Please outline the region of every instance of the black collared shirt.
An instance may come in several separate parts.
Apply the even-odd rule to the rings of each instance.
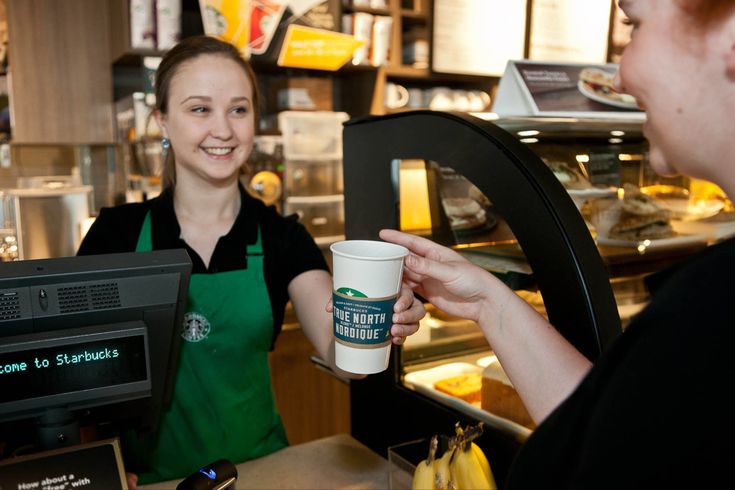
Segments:
[[[732,292],[732,283],[735,276],[735,238],[707,248],[668,271],[650,279],[652,298],[649,305],[633,319],[627,329],[601,356],[573,393],[542,422],[522,447],[514,461],[505,489],[636,489],[687,488],[705,489],[727,487],[735,461],[735,426],[732,421],[735,405],[731,392],[735,375],[732,347],[735,343],[735,303]]]
[[[302,273],[311,270],[328,270],[324,257],[311,236],[297,220],[296,216],[282,217],[275,209],[250,196],[240,187],[242,205],[232,229],[219,239],[207,268],[198,254],[181,239],[181,231],[174,211],[172,190],[167,189],[158,197],[147,202],[126,204],[111,208],[103,208],[78,249],[78,255],[130,252],[135,250],[142,225],[147,212],[151,211],[151,220],[153,248],[157,250],[183,248],[188,252],[193,264],[193,274],[217,273],[247,268],[246,245],[255,245],[259,225],[264,256],[264,273],[273,312],[274,324],[273,343],[280,331],[283,322],[285,306],[289,299],[287,288],[291,280]]]

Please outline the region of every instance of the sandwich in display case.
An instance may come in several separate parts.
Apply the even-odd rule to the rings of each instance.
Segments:
[[[639,121],[558,119],[501,119],[490,121],[464,114],[419,111],[353,120],[344,125],[344,154],[345,232],[347,239],[376,239],[381,228],[397,228],[451,247],[471,261],[497,276],[553,324],[574,346],[592,361],[615,340],[630,320],[649,301],[643,278],[734,232],[732,204],[715,186],[682,178],[662,180],[647,167],[647,146]],[[352,435],[383,455],[389,447],[439,434],[453,434],[455,422],[467,425],[483,421],[485,430],[478,442],[490,455],[497,482],[502,482],[515,453],[536,427],[477,324],[451,316],[426,303],[427,312],[418,332],[393,351],[388,371],[351,383]],[[388,417],[376,417],[372,410],[377,399]]]

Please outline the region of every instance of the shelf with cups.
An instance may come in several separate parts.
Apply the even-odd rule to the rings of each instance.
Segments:
[[[408,109],[427,108],[431,105],[418,100],[397,107],[385,106],[386,88],[392,84],[403,85],[408,88],[427,91],[447,86],[450,90],[491,92],[497,84],[497,78],[477,76],[436,73],[430,69],[431,0],[387,0],[383,3],[370,1],[365,7],[342,1],[342,13],[347,14],[363,13],[374,18],[380,17],[392,19],[391,40],[384,40],[389,58],[380,66],[347,63],[337,71],[282,67],[270,60],[262,60],[257,56],[251,58],[251,62],[263,86],[265,98],[269,105],[260,114],[273,117],[279,110],[326,110],[343,111],[354,117]],[[131,48],[130,35],[125,29],[116,29],[118,43],[113,43],[114,99],[118,100],[135,92],[150,90],[143,64],[145,57],[161,57],[166,52],[157,49]],[[274,107],[274,95],[268,88],[271,84],[291,79],[319,78],[329,80],[329,95],[317,94],[319,99],[332,98],[327,108],[318,105],[312,108],[287,106]],[[201,22],[198,9],[184,8],[185,17],[181,34],[185,37],[199,33]],[[114,11],[130,15],[128,3],[121,0],[109,0],[118,7]],[[275,129],[261,123],[260,132],[269,133]],[[439,110],[454,110],[454,106],[438,104]]]
[[[450,78],[403,78],[389,77],[383,85],[383,113],[392,113],[410,110],[429,109],[443,111],[480,112],[488,110],[491,104],[491,94],[495,87],[492,80],[486,79],[473,80],[469,82]]]

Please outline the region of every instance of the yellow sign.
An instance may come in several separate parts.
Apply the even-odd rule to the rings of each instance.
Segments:
[[[281,50],[278,61],[279,66],[327,70],[336,71],[352,58],[355,50],[364,44],[364,41],[357,40],[353,36],[336,32],[291,24],[288,28]]]

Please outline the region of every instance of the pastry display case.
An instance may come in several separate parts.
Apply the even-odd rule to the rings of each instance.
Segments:
[[[648,274],[674,264],[731,232],[732,205],[715,186],[683,179],[661,179],[647,165],[647,146],[639,121],[558,119],[499,119],[490,121],[464,114],[418,111],[352,120],[344,126],[345,235],[349,239],[376,239],[380,228],[399,228],[450,247],[498,277],[551,322],[570,342],[592,361],[618,337],[629,321],[649,300],[643,280]],[[427,313],[418,332],[393,351],[388,371],[351,384],[352,435],[383,455],[390,446],[451,431],[455,423],[485,422],[485,431],[479,443],[490,453],[498,481],[502,481],[514,454],[535,426],[480,329],[475,323],[450,316],[427,303]],[[390,410],[393,423],[374,416],[366,409],[377,399]]]

